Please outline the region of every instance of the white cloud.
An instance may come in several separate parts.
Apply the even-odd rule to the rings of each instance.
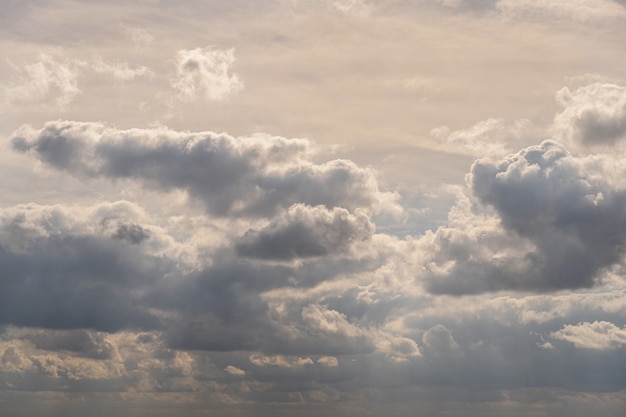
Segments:
[[[615,324],[604,321],[595,321],[593,322],[583,322],[576,325],[567,325],[557,332],[552,333],[552,337],[570,342],[580,348],[601,350],[608,349],[614,349],[626,346],[626,328],[618,328]]]
[[[231,365],[229,365],[223,370],[226,372],[232,375],[237,376],[243,376],[247,373],[245,371],[241,369]]]
[[[298,368],[314,364],[313,360],[308,357],[292,357],[281,355],[272,355],[268,356],[260,353],[254,353],[249,356],[250,362],[254,365],[259,367],[268,366],[275,366],[285,368]]]
[[[188,100],[203,97],[209,100],[216,101],[224,100],[242,91],[245,85],[238,75],[231,72],[231,68],[235,60],[234,49],[225,50],[213,48],[197,48],[189,50],[185,49],[178,51],[176,58],[176,76],[170,84],[179,92],[181,98]]]
[[[336,357],[328,356],[323,356],[319,358],[318,357],[317,363],[323,365],[321,366],[330,367],[337,367],[338,365],[338,361]]]
[[[347,14],[359,17],[366,17],[370,15],[374,10],[374,6],[366,0],[332,0],[332,5],[335,9]]]

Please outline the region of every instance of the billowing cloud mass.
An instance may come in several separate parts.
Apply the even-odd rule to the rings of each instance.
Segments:
[[[474,163],[467,179],[471,194],[483,209],[493,209],[494,214],[472,215],[472,208],[465,207],[459,223],[473,223],[454,228],[442,228],[429,238],[435,246],[434,255],[427,267],[429,286],[433,291],[458,294],[511,289],[538,291],[591,287],[599,282],[598,274],[604,269],[618,263],[625,253],[626,233],[626,218],[625,213],[626,191],[612,186],[603,179],[603,173],[583,158],[572,155],[561,145],[552,141],[545,141],[540,145],[529,147],[500,161],[479,160]]]
[[[118,3],[63,0],[8,2],[0,14],[0,44],[6,52],[0,70],[0,332],[0,414],[21,417],[40,415],[71,417],[98,414],[160,417],[413,416],[443,417],[620,416],[626,407],[626,116],[624,1],[443,0],[207,1],[167,0]]]
[[[379,191],[374,173],[347,160],[334,160],[319,164],[307,160],[314,147],[306,140],[259,135],[246,138],[235,138],[226,134],[177,132],[165,129],[141,129],[121,130],[94,123],[60,121],[47,123],[43,129],[36,130],[26,126],[14,133],[11,139],[15,150],[29,152],[52,167],[82,178],[138,179],[149,186],[164,190],[179,189],[204,202],[209,212],[216,215],[236,214],[254,216],[271,216],[279,209],[285,209],[296,203],[325,206],[331,208],[338,206],[353,210],[360,207],[377,211],[395,208],[395,195]]]

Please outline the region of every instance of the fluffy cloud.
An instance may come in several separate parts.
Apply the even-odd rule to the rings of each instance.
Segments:
[[[602,269],[619,262],[624,254],[626,239],[626,216],[623,209],[626,199],[626,193],[604,181],[601,172],[593,172],[594,166],[585,165],[585,159],[570,154],[563,146],[547,140],[540,145],[527,148],[500,161],[479,160],[475,162],[467,179],[470,190],[478,205],[474,210],[469,203],[464,209],[459,208],[457,214],[465,217],[458,223],[469,222],[473,225],[440,228],[437,233],[425,237],[436,248],[426,264],[429,288],[434,292],[471,293],[511,289],[537,291],[549,291],[561,289],[591,287],[598,282],[598,275]],[[473,215],[472,210],[480,212],[481,208],[486,215]]]
[[[345,209],[336,207],[331,210],[327,209],[322,206],[311,207],[298,204],[289,208],[285,215],[275,220],[260,230],[250,230],[237,245],[236,250],[241,255],[255,258],[285,260],[337,254],[347,251],[353,243],[368,239],[372,234],[374,227],[367,215],[360,211],[353,215]]]
[[[553,130],[556,137],[568,144],[589,146],[598,145],[613,145],[626,136],[626,88],[614,84],[602,83],[595,83],[578,88],[572,92],[566,86],[557,93],[557,100],[564,109],[555,117]]]
[[[620,328],[609,322],[601,321],[596,321],[592,323],[585,322],[574,325],[566,325],[560,330],[551,334],[554,338],[567,341],[573,343],[576,347],[591,349],[614,349],[626,345],[626,328]]]
[[[285,209],[294,204],[323,205],[328,208],[343,207],[351,211],[361,207],[374,213],[383,210],[398,210],[396,195],[379,191],[374,172],[346,160],[332,160],[318,165],[307,159],[315,148],[309,141],[301,139],[288,139],[263,135],[236,138],[226,134],[178,132],[160,128],[121,130],[94,123],[64,122],[48,122],[42,130],[36,130],[26,126],[14,133],[11,139],[15,150],[31,154],[51,166],[82,178],[138,179],[148,186],[164,190],[179,189],[204,202],[209,212],[216,215],[235,214],[253,216],[272,216],[280,209]]]
[[[231,73],[231,68],[235,60],[233,49],[225,50],[210,48],[198,48],[189,50],[185,49],[178,51],[176,58],[176,76],[172,81],[172,85],[180,94],[181,98],[188,99],[203,97],[209,100],[217,101],[226,99],[240,92],[243,88],[244,84],[237,75]]]

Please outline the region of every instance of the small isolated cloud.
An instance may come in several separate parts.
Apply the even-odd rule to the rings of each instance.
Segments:
[[[314,364],[313,360],[308,357],[296,357],[280,355],[266,355],[259,353],[254,353],[249,356],[250,361],[253,365],[261,367],[270,366],[275,366],[283,368],[298,368]]]
[[[594,321],[593,323],[587,322],[583,322],[576,325],[567,325],[557,332],[552,333],[552,337],[573,343],[576,347],[590,349],[603,350],[620,348],[626,345],[626,328],[620,328],[611,322],[601,321]]]
[[[556,98],[563,109],[554,119],[553,131],[556,137],[568,144],[589,146],[598,145],[612,145],[626,137],[626,88],[618,85],[607,83],[594,83],[572,91],[566,86],[558,92]]]
[[[330,356],[323,356],[319,358],[318,357],[317,363],[323,366],[328,367],[338,367],[338,361],[336,357]]]
[[[321,256],[332,254],[340,254],[347,251],[353,243],[366,240],[371,237],[374,227],[369,218],[364,212],[358,211],[354,214],[343,208],[328,209],[322,206],[311,207],[300,204],[295,204],[285,213],[260,230],[250,230],[237,245],[236,250],[242,256],[265,259],[288,260],[296,258],[303,258]]]
[[[198,48],[178,51],[175,62],[176,68],[176,75],[171,84],[178,92],[181,99],[190,100],[201,97],[213,101],[219,101],[227,99],[243,90],[244,84],[238,75],[232,73],[231,68],[235,60],[234,49],[225,50],[213,48]]]
[[[231,365],[229,365],[223,370],[226,372],[232,375],[237,376],[243,376],[247,373],[245,371],[241,369]]]

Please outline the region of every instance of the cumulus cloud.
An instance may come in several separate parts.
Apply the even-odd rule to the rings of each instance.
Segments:
[[[312,359],[308,357],[289,357],[281,355],[275,355],[269,356],[258,353],[252,353],[249,358],[251,363],[256,366],[276,366],[286,368],[292,368],[303,367],[309,365],[313,365],[314,363]]]
[[[596,321],[592,323],[588,322],[583,322],[576,325],[567,325],[558,331],[553,333],[552,337],[570,342],[580,348],[604,350],[602,349],[613,349],[622,347],[626,345],[626,328],[620,328],[611,322],[601,321]]]
[[[361,211],[352,214],[345,209],[335,207],[330,210],[322,206],[312,207],[298,204],[289,208],[286,213],[260,230],[249,230],[236,246],[237,252],[243,256],[265,259],[288,260],[296,258],[303,258],[336,254],[340,254],[347,251],[353,243],[365,240],[371,237],[374,227],[367,215]]]
[[[29,153],[52,167],[82,178],[136,179],[151,187],[167,190],[177,189],[186,191],[190,196],[204,202],[208,211],[216,215],[235,214],[253,216],[272,216],[280,209],[285,209],[294,204],[322,205],[328,208],[343,207],[351,211],[362,208],[371,212],[399,210],[396,194],[380,192],[374,171],[345,160],[333,160],[319,164],[308,160],[315,148],[311,142],[303,139],[288,139],[263,135],[236,138],[228,135],[209,132],[191,133],[174,131],[160,128],[121,130],[94,123],[58,121],[47,123],[43,129],[36,130],[26,126],[15,132],[11,139],[15,150]]]
[[[589,146],[598,145],[612,145],[626,137],[626,88],[615,84],[603,83],[594,83],[578,88],[572,91],[566,86],[557,93],[557,101],[564,109],[555,117],[553,129],[555,137],[568,144]]]
[[[472,195],[483,209],[494,210],[494,214],[472,215],[471,203],[458,211],[473,226],[440,228],[436,233],[425,237],[435,248],[434,254],[426,263],[428,285],[432,292],[473,293],[511,289],[537,291],[592,287],[598,283],[598,275],[602,269],[618,263],[624,254],[626,239],[626,218],[623,208],[626,201],[626,192],[611,186],[604,180],[601,172],[593,172],[594,166],[585,165],[585,159],[572,155],[561,145],[551,140],[529,147],[500,161],[482,159],[475,162],[467,179]]]
[[[189,50],[185,49],[178,51],[176,58],[176,75],[171,84],[179,93],[181,98],[188,100],[203,97],[209,100],[216,101],[227,99],[243,90],[244,84],[238,75],[231,73],[231,68],[235,60],[234,49],[225,50],[213,48],[197,48]]]

